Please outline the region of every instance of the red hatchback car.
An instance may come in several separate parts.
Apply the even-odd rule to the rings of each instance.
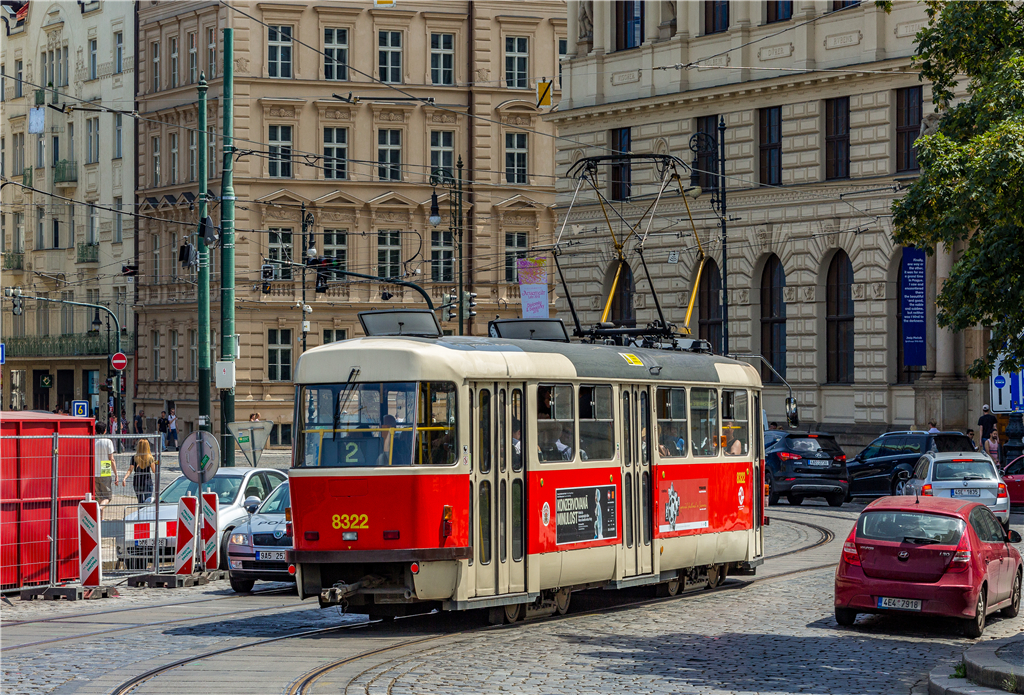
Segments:
[[[912,612],[961,618],[968,637],[979,637],[983,632],[987,615],[1000,609],[1008,618],[1017,616],[1021,600],[1022,564],[1021,554],[1010,543],[1020,543],[1021,536],[1015,531],[1006,532],[985,504],[950,498],[896,496],[877,499],[864,509],[845,543],[835,577],[835,617],[840,626],[852,625],[858,613]]]

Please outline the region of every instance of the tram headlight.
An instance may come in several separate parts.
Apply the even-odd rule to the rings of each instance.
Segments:
[[[236,545],[249,545],[249,538],[248,534],[242,533],[235,533],[230,536],[229,543]]]

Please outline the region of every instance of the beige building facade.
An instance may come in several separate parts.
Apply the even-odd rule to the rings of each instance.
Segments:
[[[134,378],[134,284],[121,270],[135,258],[134,125],[131,115],[134,96],[134,3],[117,0],[96,0],[88,2],[27,3],[2,7],[3,37],[0,59],[3,73],[0,130],[3,172],[13,182],[3,187],[0,238],[2,288],[21,288],[25,295],[102,305],[114,312],[121,326],[121,348],[129,356],[125,397],[130,402]],[[4,409],[70,410],[72,401],[88,401],[90,413],[107,421],[110,392],[101,390],[111,372],[108,355],[117,349],[117,331],[107,314],[96,309],[25,299],[22,315],[13,316],[11,300],[3,300],[2,339],[6,348],[6,363],[2,368],[2,405]],[[127,114],[115,114],[107,109],[124,109]]]
[[[292,441],[293,367],[302,349],[361,334],[356,312],[373,308],[426,306],[418,293],[399,285],[328,275],[326,292],[315,292],[316,272],[288,265],[314,253],[332,258],[339,269],[381,277],[398,277],[422,285],[437,307],[457,286],[458,244],[449,230],[451,191],[437,186],[442,224],[430,226],[431,172],[442,168],[456,177],[462,160],[466,291],[477,293],[477,316],[466,320],[466,333],[480,334],[494,315],[515,316],[520,308],[513,260],[551,242],[554,221],[554,125],[542,120],[535,93],[537,80],[554,78],[555,102],[559,98],[558,57],[568,46],[563,2],[405,2],[379,9],[367,2],[327,2],[314,5],[232,2],[230,8],[213,2],[141,3],[139,15],[139,108],[144,117],[138,136],[139,199],[144,213],[165,220],[140,222],[139,404],[149,416],[174,405],[184,432],[194,428],[198,416],[196,272],[178,263],[178,250],[195,226],[195,144],[198,70],[209,81],[209,128],[215,132],[210,149],[219,170],[210,174],[210,193],[220,196],[223,28],[234,28],[236,250],[237,420],[256,412],[275,423],[270,445],[287,446]],[[220,249],[212,251],[212,361],[220,353]],[[264,285],[260,271],[272,264],[272,278]],[[211,215],[218,221],[221,207],[215,202]],[[456,321],[447,321],[442,328],[457,331]],[[313,310],[303,318],[302,301]]]
[[[912,143],[933,116],[930,89],[911,67],[916,32],[927,22],[922,5],[898,1],[889,15],[871,3],[796,2],[582,2],[568,2],[568,60],[563,64],[564,92],[559,108],[548,117],[563,138],[558,144],[559,174],[581,157],[624,151],[673,155],[692,165],[691,139],[699,130],[719,139],[724,124],[727,213],[729,351],[764,355],[792,386],[803,423],[838,434],[845,445],[864,444],[881,431],[925,427],[933,419],[940,428],[965,429],[978,420],[989,386],[964,378],[964,368],[982,351],[982,331],[954,334],[936,327],[934,297],[960,249],[944,250],[926,260],[926,365],[907,366],[903,350],[900,267],[904,249],[893,244],[890,205],[919,173]],[[697,231],[710,258],[697,286],[698,251],[681,196],[673,185],[659,205],[644,252],[669,321],[683,326],[691,291],[699,293],[690,330],[722,350],[722,231],[709,192],[720,165],[704,156],[697,163],[704,192],[691,203]],[[561,260],[584,322],[597,322],[617,266],[597,197],[582,194],[569,216]],[[601,170],[601,190],[630,225],[634,224],[661,186],[653,167],[634,166],[630,172]],[[645,276],[635,253],[635,238],[626,252],[634,278],[613,319],[643,325],[657,318]],[[767,416],[782,422],[786,388],[765,368]],[[565,215],[575,182],[558,180],[558,213]]]

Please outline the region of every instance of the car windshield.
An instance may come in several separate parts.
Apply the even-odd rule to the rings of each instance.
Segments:
[[[258,514],[284,514],[286,509],[289,505],[288,483],[283,483],[275,489],[258,510]]]
[[[788,445],[790,450],[796,452],[813,452],[824,451],[833,454],[839,454],[843,453],[832,437],[790,435],[788,439]]]
[[[965,479],[996,480],[996,473],[990,461],[974,460],[966,460],[964,461],[939,461],[934,464],[933,481],[957,481]]]
[[[941,434],[934,436],[932,449],[940,453],[965,451],[970,452],[974,450],[971,439],[965,435],[959,434]]]
[[[908,539],[948,545],[957,545],[965,527],[963,521],[954,517],[918,512],[886,511],[872,511],[861,514],[857,526],[857,539],[903,542]]]
[[[233,504],[242,481],[242,476],[215,476],[212,480],[204,484],[205,491],[215,492],[218,496],[218,504],[223,505]],[[196,496],[198,488],[197,483],[190,481],[185,476],[179,476],[160,496],[160,503],[165,504],[176,504],[182,496]]]

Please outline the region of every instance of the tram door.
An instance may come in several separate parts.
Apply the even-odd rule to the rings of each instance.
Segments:
[[[651,450],[650,403],[648,389],[637,387],[623,387],[621,404],[622,473],[623,488],[622,511],[623,527],[622,538],[625,554],[625,576],[648,574],[653,572]]]

